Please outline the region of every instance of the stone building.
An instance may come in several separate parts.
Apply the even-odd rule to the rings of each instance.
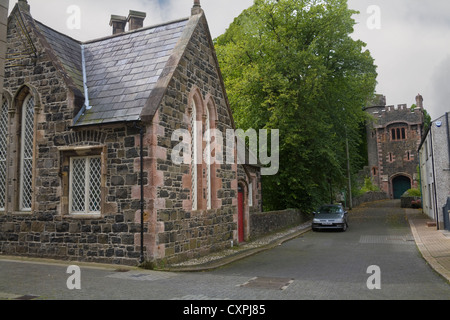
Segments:
[[[430,127],[424,135],[422,142],[419,148],[422,197],[422,204],[423,210],[429,217],[435,221],[438,229],[443,229],[450,230],[450,223],[449,212],[444,209],[450,198],[450,113],[447,113],[431,123]]]
[[[4,80],[4,71],[6,51],[7,46],[6,43],[7,23],[9,3],[8,0],[0,0],[0,102],[2,98],[2,91]]]
[[[370,174],[374,183],[392,199],[399,199],[406,190],[413,188],[418,188],[418,181],[417,168],[419,164],[419,160],[417,151],[421,141],[424,122],[423,107],[423,98],[419,94],[416,98],[416,106],[412,109],[405,104],[396,106],[387,106],[385,97],[377,94],[376,99],[364,110],[369,114],[371,119],[367,124],[366,129],[367,133],[368,155]]]
[[[86,42],[77,41],[33,19],[27,0],[19,0],[8,18],[7,57],[3,100],[0,117],[0,252],[5,255],[19,255],[134,265],[142,261],[174,262],[220,250],[249,237],[249,211],[262,209],[260,170],[258,166],[201,161],[207,140],[201,138],[208,128],[224,132],[235,127],[206,18],[198,0],[194,2],[191,15],[187,18],[144,28],[145,12],[130,11],[128,16],[111,16],[112,35]],[[172,135],[179,129],[184,129],[191,135],[193,147],[181,155],[188,160],[177,165],[172,159],[173,148],[181,142]]]

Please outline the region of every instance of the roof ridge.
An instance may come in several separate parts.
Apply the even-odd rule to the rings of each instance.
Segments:
[[[38,20],[34,19],[35,22],[49,29],[58,34],[78,43],[81,47],[81,45],[89,44],[105,40],[122,36],[140,32],[176,23],[189,20],[189,16],[184,18],[181,18],[145,27],[113,35],[110,35],[85,41],[81,41],[74,38],[62,32],[57,30]]]
[[[145,27],[134,30],[129,31],[117,34],[106,36],[99,38],[81,42],[82,45],[89,44],[102,41],[127,35],[144,31],[151,29],[177,23],[180,22],[189,20],[189,17],[184,17],[186,18],[182,18],[158,24]]]

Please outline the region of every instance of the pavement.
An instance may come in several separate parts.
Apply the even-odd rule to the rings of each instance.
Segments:
[[[450,231],[438,230],[437,231],[436,226],[428,226],[428,222],[432,222],[432,220],[424,219],[411,219],[409,221],[411,229],[413,235],[418,249],[431,268],[432,268],[449,282],[450,282]]]

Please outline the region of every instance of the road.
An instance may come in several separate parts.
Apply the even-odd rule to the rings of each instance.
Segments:
[[[110,269],[81,266],[79,279],[80,289],[69,289],[68,285],[77,283],[67,271],[68,264],[51,264],[0,259],[0,299],[29,298],[48,300],[126,300],[130,299],[147,300],[301,300],[330,299],[353,300],[428,300],[450,300],[450,285],[426,264],[416,247],[404,210],[400,208],[398,202],[388,201],[377,203],[351,211],[349,229],[345,232],[310,232],[270,250],[257,254],[211,272],[191,273],[181,273],[135,270],[124,272],[116,267]],[[376,266],[375,272],[367,269],[372,266]]]

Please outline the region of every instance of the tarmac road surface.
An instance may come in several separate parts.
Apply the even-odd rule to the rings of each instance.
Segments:
[[[0,299],[73,300],[260,300],[335,300],[410,300],[450,300],[450,285],[429,267],[418,251],[408,223],[409,216],[399,206],[398,200],[374,203],[362,208],[355,209],[349,213],[349,227],[346,232],[332,231],[308,232],[275,248],[246,258],[213,271],[190,273],[164,272],[136,269],[127,270],[117,266],[108,267],[79,264],[79,273],[68,268],[71,263],[54,263],[32,259],[25,261],[0,257]]]

